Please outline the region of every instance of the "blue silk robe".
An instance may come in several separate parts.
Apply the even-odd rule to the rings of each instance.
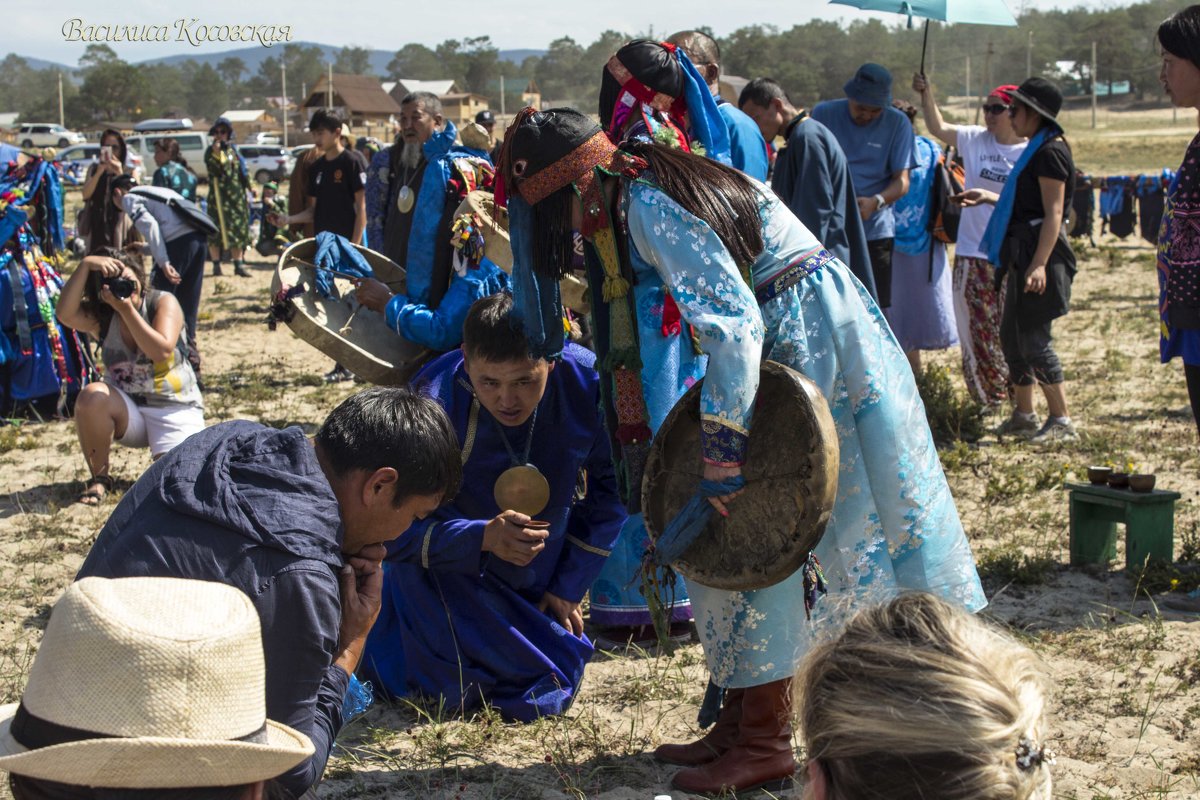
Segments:
[[[523,568],[481,551],[485,524],[501,512],[492,495],[495,480],[512,465],[495,420],[477,403],[459,351],[449,352],[427,365],[413,382],[440,402],[449,414],[463,447],[464,485],[455,500],[419,522],[389,545],[381,614],[371,632],[359,673],[387,694],[400,697],[411,692],[444,697],[448,708],[473,709],[488,701],[507,718],[523,721],[566,711],[573,700],[594,647],[587,637],[576,637],[536,607],[546,592],[576,603],[583,598],[616,540],[627,514],[618,496],[609,441],[598,410],[599,384],[592,353],[571,344],[551,373],[537,413],[529,459],[551,482],[550,505],[536,518],[552,523],[545,549]],[[504,430],[515,452],[523,451],[529,424]],[[576,502],[577,479],[586,473],[586,496]]]
[[[761,359],[767,358],[800,371],[816,383],[829,403],[840,445],[839,481],[834,509],[817,550],[830,590],[818,604],[810,624],[803,613],[802,573],[757,591],[725,591],[688,580],[687,587],[710,672],[718,686],[742,689],[792,676],[811,644],[836,630],[858,607],[886,600],[905,589],[927,590],[977,611],[986,604],[973,557],[938,457],[911,369],[875,302],[864,287],[771,192],[759,186],[759,211],[765,248],[750,269],[757,288],[768,284],[797,264],[812,272],[761,305],[717,234],[649,181],[623,182],[632,267],[635,271],[643,386],[654,432],[663,423],[659,409],[672,407],[692,380],[687,337],[662,338],[660,320],[646,303],[667,288],[709,357],[701,398],[702,450],[695,458],[726,465],[743,463],[758,386]],[[675,358],[656,355],[650,346],[675,350]]]

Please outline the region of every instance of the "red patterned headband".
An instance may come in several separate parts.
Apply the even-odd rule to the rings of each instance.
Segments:
[[[687,110],[683,97],[676,98],[666,93],[657,91],[645,85],[632,74],[615,54],[609,60],[605,69],[614,77],[622,89],[634,96],[637,100],[650,106],[656,110],[664,112],[674,112],[681,115]]]
[[[599,131],[588,140],[552,164],[531,175],[519,178],[517,188],[520,197],[531,205],[538,203],[559,189],[593,175],[595,166],[610,167],[616,148],[603,131]],[[579,186],[582,194],[585,187]]]

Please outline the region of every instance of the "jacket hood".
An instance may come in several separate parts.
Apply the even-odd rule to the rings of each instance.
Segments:
[[[446,120],[442,130],[434,132],[430,139],[423,144],[422,148],[427,160],[432,161],[445,154],[453,147],[458,134],[457,128],[450,120]]]
[[[242,420],[214,425],[188,439],[163,476],[161,486],[162,499],[171,509],[239,533],[251,542],[305,558],[315,559],[338,569],[344,562],[340,549],[343,535],[338,502],[317,460],[313,446],[298,426],[280,430]]]

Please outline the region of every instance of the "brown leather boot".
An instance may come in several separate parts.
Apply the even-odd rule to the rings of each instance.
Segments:
[[[673,777],[672,786],[682,791],[714,795],[729,791],[738,792],[761,788],[776,791],[792,786],[795,763],[791,739],[791,678],[774,682],[745,689],[742,699],[742,715],[735,744],[717,759],[706,764],[682,770]]]
[[[686,744],[663,744],[654,751],[654,757],[658,760],[666,763],[684,766],[695,766],[708,763],[718,758],[735,744],[742,714],[743,689],[730,689],[725,691],[722,706],[717,720],[709,731],[699,740]]]

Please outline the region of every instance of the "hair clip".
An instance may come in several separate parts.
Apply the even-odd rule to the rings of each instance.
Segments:
[[[1056,763],[1056,757],[1053,751],[1038,744],[1036,740],[1029,737],[1021,737],[1015,751],[1017,767],[1023,771],[1027,771],[1043,764],[1052,765]]]

